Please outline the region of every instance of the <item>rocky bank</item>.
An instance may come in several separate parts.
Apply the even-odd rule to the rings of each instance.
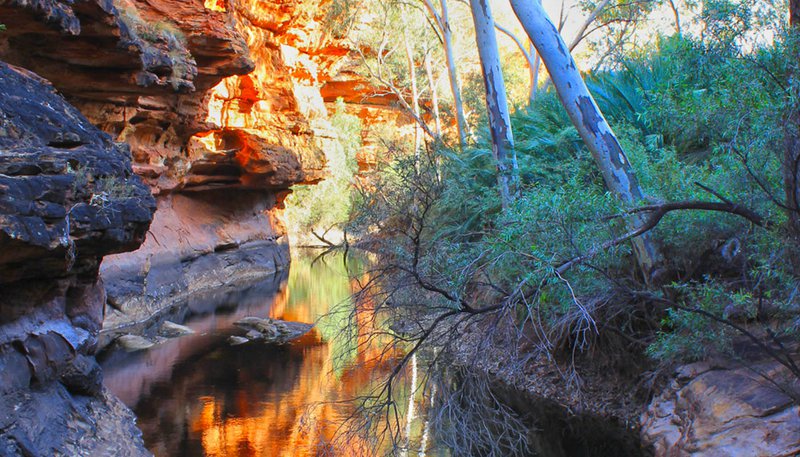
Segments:
[[[0,63],[0,455],[92,455],[113,453],[113,449],[125,449],[129,456],[146,455],[131,412],[103,389],[101,370],[94,359],[107,296],[98,273],[102,256],[131,250],[142,244],[156,206],[148,188],[132,172],[128,149],[97,129],[40,77],[19,68]]]
[[[769,360],[748,362],[748,367],[729,361],[704,361],[680,367],[676,372],[673,380],[662,393],[654,398],[641,418],[643,442],[653,447],[656,457],[667,456],[683,457],[696,456],[718,457],[733,456],[772,457],[788,457],[800,455],[800,406],[796,398],[792,398],[800,389],[800,380],[794,378],[777,362]]]

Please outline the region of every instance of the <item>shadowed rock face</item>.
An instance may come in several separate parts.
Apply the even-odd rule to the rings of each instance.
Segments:
[[[103,317],[105,291],[97,276],[101,256],[135,249],[142,243],[156,205],[147,187],[132,172],[127,148],[112,141],[110,137],[93,126],[73,107],[67,104],[46,81],[31,73],[0,63],[0,419],[0,455],[44,455],[59,452],[75,456],[74,449],[108,449],[102,443],[125,429],[131,456],[144,452],[129,411],[104,393],[100,369],[93,357]],[[91,425],[101,417],[113,432]]]
[[[26,71],[2,65],[0,71],[0,193],[0,284],[24,279],[66,276],[77,272],[90,273],[96,270],[100,256],[135,249],[142,243],[156,205],[148,190],[132,172],[127,147],[115,143],[86,120],[75,108],[70,106],[44,81]]]

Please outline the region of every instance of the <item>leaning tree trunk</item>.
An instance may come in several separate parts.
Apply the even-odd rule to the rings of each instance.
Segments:
[[[628,160],[617,139],[588,90],[565,43],[540,3],[536,1],[526,0],[511,0],[512,7],[541,58],[563,105],[602,173],[606,185],[613,194],[627,206],[634,206],[642,200],[643,194]],[[656,266],[660,264],[660,256],[651,235],[645,234],[633,239],[633,246],[636,257],[645,279],[649,282]],[[632,230],[643,223],[641,216],[632,215],[627,222]]]
[[[517,167],[510,118],[496,37],[494,30],[495,24],[488,0],[471,0],[470,4],[475,27],[477,43],[485,88],[485,94],[492,145],[493,154],[497,168],[497,178],[503,207],[507,207],[515,193],[516,183],[514,178]]]

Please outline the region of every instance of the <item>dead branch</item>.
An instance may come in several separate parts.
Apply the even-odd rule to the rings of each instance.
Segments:
[[[559,265],[556,269],[556,274],[562,274],[575,266],[593,258],[600,253],[626,242],[655,228],[664,216],[673,211],[686,210],[699,210],[721,212],[736,215],[744,218],[756,225],[765,228],[769,228],[769,222],[754,211],[734,203],[721,202],[684,201],[643,206],[629,210],[624,213],[611,216],[605,219],[608,220],[624,217],[628,215],[646,212],[651,214],[642,225],[618,237],[608,241],[584,254],[573,258]]]

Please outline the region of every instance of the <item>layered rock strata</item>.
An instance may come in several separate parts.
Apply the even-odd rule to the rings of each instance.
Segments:
[[[327,119],[326,103],[335,100],[335,93],[319,91],[341,68],[339,63],[348,51],[328,38],[321,24],[318,0],[275,1],[243,0],[0,0],[0,18],[8,28],[0,33],[0,58],[17,66],[0,68],[0,219],[0,415],[11,410],[0,422],[0,454],[137,455],[144,452],[129,413],[103,390],[94,352],[124,332],[142,333],[157,327],[158,319],[185,315],[208,297],[263,280],[288,264],[288,243],[277,212],[292,185],[315,183],[326,176],[325,150],[336,145],[336,135]],[[54,86],[74,108],[55,94]]]
[[[134,171],[147,183],[157,200],[158,212],[144,246],[137,253],[112,256],[103,261],[102,274],[108,289],[107,322],[102,344],[124,331],[147,327],[146,319],[166,313],[197,294],[206,294],[218,287],[256,280],[288,265],[288,242],[276,212],[292,184],[317,182],[325,176],[325,150],[336,142],[319,89],[321,69],[332,70],[336,57],[311,52],[326,46],[324,32],[316,21],[317,0],[296,1],[108,0],[40,0],[0,0],[0,16],[9,26],[0,36],[0,58],[33,70],[48,79],[94,124],[131,147]]]
[[[127,146],[115,143],[60,97],[46,81],[27,71],[0,63],[0,455],[98,455],[122,449],[132,456],[145,454],[130,411],[104,392],[101,371],[94,358],[105,302],[105,290],[97,275],[102,256],[136,249],[142,243],[156,205],[147,187],[132,172]]]
[[[785,368],[773,361],[748,362],[749,367],[735,366],[728,363],[700,362],[682,367],[678,370],[672,383],[657,397],[653,400],[641,419],[643,441],[653,447],[656,456],[698,456],[717,457],[745,455],[756,457],[786,457],[800,455],[800,407],[795,396],[800,389],[800,381],[787,372]]]

